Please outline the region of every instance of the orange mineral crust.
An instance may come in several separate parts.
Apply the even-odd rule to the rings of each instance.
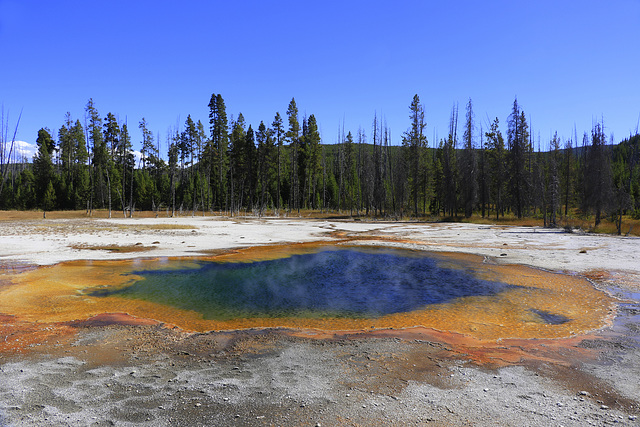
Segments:
[[[335,331],[391,329],[421,327],[461,334],[479,340],[558,338],[582,334],[605,326],[612,316],[614,301],[609,295],[593,287],[589,281],[583,278],[547,272],[522,266],[485,263],[482,257],[442,254],[436,255],[440,263],[449,268],[459,268],[484,279],[499,280],[513,286],[495,295],[458,298],[449,303],[434,304],[418,310],[381,316],[373,319],[359,318],[246,318],[227,320],[205,320],[200,313],[141,300],[111,296],[92,296],[90,291],[102,288],[124,287],[138,279],[132,272],[160,268],[190,268],[196,261],[209,260],[236,262],[245,262],[282,257],[314,250],[316,246],[305,244],[271,247],[250,248],[204,258],[164,259],[139,259],[119,261],[72,261],[6,276],[12,285],[0,287],[0,313],[26,323],[51,323],[81,321],[108,313],[126,313],[134,318],[147,319],[174,325],[188,331],[230,330],[252,328],[285,328]],[[569,320],[562,323],[546,322],[541,313],[549,313]]]

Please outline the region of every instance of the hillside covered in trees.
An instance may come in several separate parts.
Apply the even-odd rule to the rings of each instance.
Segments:
[[[0,185],[0,209],[85,210],[101,209],[120,210],[127,216],[138,210],[167,211],[174,215],[180,212],[220,212],[230,215],[247,212],[256,215],[308,209],[380,217],[449,217],[478,215],[497,218],[512,215],[518,218],[533,216],[544,219],[545,225],[556,226],[564,216],[576,215],[591,218],[596,227],[604,217],[615,221],[620,234],[623,215],[640,218],[640,134],[619,142],[607,141],[602,123],[596,123],[590,131],[562,142],[556,133],[543,149],[537,148],[525,114],[516,98],[503,128],[497,116],[486,129],[478,128],[470,99],[460,126],[457,105],[452,109],[448,136],[440,141],[428,141],[425,135],[426,124],[424,108],[416,94],[409,105],[408,130],[402,134],[402,145],[392,144],[390,131],[379,117],[374,116],[368,137],[362,128],[355,132],[340,130],[339,144],[323,144],[314,114],[301,118],[294,98],[289,104],[284,117],[277,112],[272,119],[260,122],[256,129],[240,114],[234,119],[229,117],[221,94],[210,96],[208,125],[188,117],[181,129],[170,129],[164,142],[153,135],[144,117],[138,125],[142,135],[140,158],[136,161],[127,124],[119,122],[113,112],[101,117],[92,99],[86,104],[84,122],[67,114],[56,135],[46,127],[39,130],[36,142],[38,150],[31,163],[9,163],[13,144],[6,128],[0,134],[2,175]]]

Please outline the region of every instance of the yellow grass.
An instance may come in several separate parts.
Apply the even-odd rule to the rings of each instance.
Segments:
[[[70,246],[74,249],[83,250],[103,250],[111,252],[120,253],[127,253],[144,252],[149,251],[156,248],[155,246],[145,246],[139,243],[132,245],[89,245],[82,244]]]
[[[463,217],[425,216],[417,219],[409,216],[392,218],[367,216],[358,216],[355,210],[352,216],[349,210],[339,211],[301,210],[288,212],[282,208],[277,214],[272,210],[265,211],[264,216],[270,217],[344,220],[351,220],[408,221],[443,222],[457,222],[494,225],[504,225],[538,227],[544,227],[544,219],[535,217],[518,218],[513,215],[507,215],[496,220],[495,216],[487,216],[483,218],[477,213],[470,218]],[[594,229],[594,218],[581,218],[572,212],[569,217],[557,217],[557,226],[561,228],[581,229],[587,231],[606,234],[617,234],[615,223],[606,218]],[[108,210],[95,210],[89,215],[83,210],[76,211],[52,211],[46,213],[46,219],[108,218]],[[39,220],[43,218],[43,211],[0,211],[0,221]],[[640,236],[640,220],[634,219],[629,216],[623,216],[622,235]],[[193,229],[198,227],[185,224],[136,224],[135,227],[153,230]],[[166,210],[158,213],[151,211],[138,211],[134,212],[134,218],[167,218]],[[122,218],[122,212],[113,210],[111,218]],[[188,217],[192,216],[191,212],[181,215],[175,214],[179,217]],[[224,212],[213,212],[215,216],[224,216]],[[245,215],[244,211],[238,216],[233,218],[241,218]],[[251,212],[247,212],[246,217],[254,217]],[[122,228],[132,228],[127,225],[117,225]],[[202,216],[202,212],[196,212],[195,216]],[[204,216],[213,216],[208,211]]]
[[[74,219],[87,218],[106,219],[110,216],[108,210],[101,210],[93,210],[89,215],[85,210],[49,211],[46,212],[46,219]],[[0,221],[25,220],[38,220],[43,219],[43,212],[38,210],[20,211],[10,210],[8,211],[0,211]],[[135,211],[133,217],[136,218],[153,218],[158,217],[163,218],[170,217],[172,214],[167,215],[165,211],[161,211],[157,214],[152,211]],[[122,211],[112,210],[111,218],[124,218]],[[180,215],[183,217],[191,216],[191,213],[187,214]],[[200,211],[199,215],[203,214]]]

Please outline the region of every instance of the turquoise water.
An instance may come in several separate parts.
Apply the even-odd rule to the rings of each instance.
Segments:
[[[224,320],[243,317],[337,317],[372,318],[388,314],[416,310],[431,304],[448,302],[460,297],[496,294],[509,286],[503,283],[478,279],[464,270],[439,267],[437,260],[426,255],[404,250],[341,248],[328,248],[314,253],[297,255],[275,260],[245,263],[232,263],[199,261],[196,268],[173,270],[156,270],[135,272],[141,279],[122,289],[94,291],[93,295],[101,296],[108,295],[140,299],[201,313],[205,319]]]

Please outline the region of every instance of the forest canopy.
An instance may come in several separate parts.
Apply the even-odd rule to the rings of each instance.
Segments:
[[[172,215],[182,212],[221,212],[230,216],[242,212],[259,215],[306,209],[380,217],[469,217],[475,214],[484,217],[540,217],[551,227],[570,215],[592,218],[596,227],[605,216],[616,222],[619,234],[623,215],[640,218],[640,134],[633,135],[619,142],[607,141],[603,123],[595,123],[592,129],[562,142],[556,132],[541,151],[539,139],[535,141],[524,111],[515,98],[501,130],[502,121],[497,116],[485,129],[477,123],[470,98],[463,119],[459,125],[457,104],[452,108],[448,135],[438,141],[427,141],[425,110],[417,94],[409,101],[408,127],[399,144],[392,144],[390,132],[381,117],[374,116],[368,136],[364,129],[339,132],[339,144],[323,144],[315,115],[302,116],[293,97],[283,117],[279,112],[255,126],[246,123],[242,113],[229,117],[222,95],[213,93],[209,103],[209,117],[206,124],[189,116],[182,126],[168,130],[165,141],[152,134],[144,117],[138,124],[142,137],[140,154],[136,160],[127,123],[120,122],[112,111],[102,116],[91,98],[86,104],[84,121],[67,114],[57,132],[42,127],[36,138],[37,152],[30,163],[9,162],[14,141],[4,120],[0,132],[1,172],[0,209],[84,210],[117,209],[131,216],[135,210],[165,210]]]

